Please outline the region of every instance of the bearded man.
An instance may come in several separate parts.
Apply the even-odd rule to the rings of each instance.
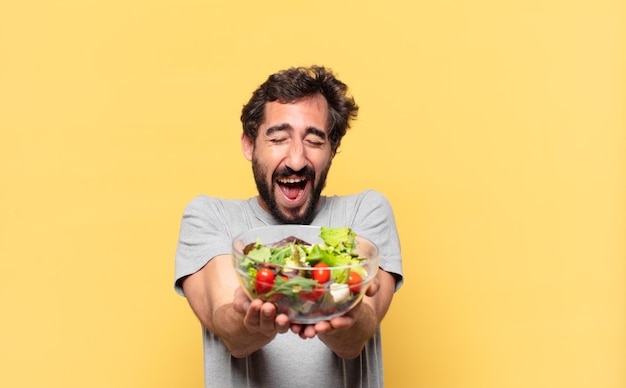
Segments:
[[[175,271],[175,290],[184,297],[203,326],[205,387],[295,387],[300,386],[335,387],[383,387],[383,375],[380,324],[403,281],[400,245],[392,209],[385,195],[373,190],[342,196],[322,196],[328,172],[343,137],[357,115],[358,108],[347,87],[328,69],[318,66],[287,69],[272,75],[256,90],[242,111],[243,133],[240,140],[243,154],[250,162],[259,195],[249,199],[231,200],[199,195],[189,203],[184,212],[176,254]],[[250,301],[241,289],[231,258],[231,242],[234,237],[252,228],[279,224],[302,224],[331,227],[349,227],[357,234],[374,242],[380,251],[380,269],[360,303],[344,315],[309,325],[291,323],[287,315],[278,313],[274,304],[257,299]]]

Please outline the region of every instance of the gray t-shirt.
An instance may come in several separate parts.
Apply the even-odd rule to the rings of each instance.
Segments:
[[[317,338],[304,340],[290,332],[280,334],[270,343],[246,358],[239,359],[232,357],[219,337],[203,328],[205,376],[205,386],[218,388],[263,387],[279,388],[306,387],[383,387],[382,352],[380,330],[369,340],[359,357],[351,360],[340,359]],[[193,199],[184,211],[176,254],[175,271],[175,291],[184,296],[181,284],[183,278],[200,270],[212,257],[231,253],[231,242],[234,237],[251,228],[277,224],[276,220],[259,205],[257,196],[246,200],[230,200],[201,196]],[[367,190],[354,195],[322,197],[311,224],[316,226],[339,227],[350,227],[355,233],[376,243],[380,253],[380,268],[394,275],[398,291],[403,281],[400,245],[392,209],[387,199],[381,193],[371,190]]]

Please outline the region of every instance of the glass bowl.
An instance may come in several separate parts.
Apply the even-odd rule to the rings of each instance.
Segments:
[[[361,300],[371,281],[377,274],[379,263],[379,254],[377,246],[373,242],[354,234],[349,228],[329,228],[305,225],[275,225],[248,230],[233,239],[232,246],[234,266],[242,287],[250,299],[258,299],[276,304],[278,313],[285,313],[292,323],[310,324],[345,314]],[[339,256],[336,252],[340,251],[344,244],[331,248],[334,243],[328,244],[319,236],[323,229],[344,232],[353,236],[354,246],[343,251],[351,252],[350,259],[346,259],[346,252]]]

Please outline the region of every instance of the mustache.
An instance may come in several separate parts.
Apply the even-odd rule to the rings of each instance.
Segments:
[[[299,177],[304,178],[314,179],[315,175],[314,169],[306,165],[305,167],[298,171],[296,171],[288,167],[283,168],[275,171],[273,175],[273,179],[286,178],[295,176]]]

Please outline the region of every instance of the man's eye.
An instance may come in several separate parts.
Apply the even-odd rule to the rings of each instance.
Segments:
[[[315,146],[321,146],[325,143],[321,140],[313,139],[308,139],[307,141],[310,145]]]
[[[268,140],[272,143],[277,144],[281,143],[285,141],[285,138],[271,138]]]

